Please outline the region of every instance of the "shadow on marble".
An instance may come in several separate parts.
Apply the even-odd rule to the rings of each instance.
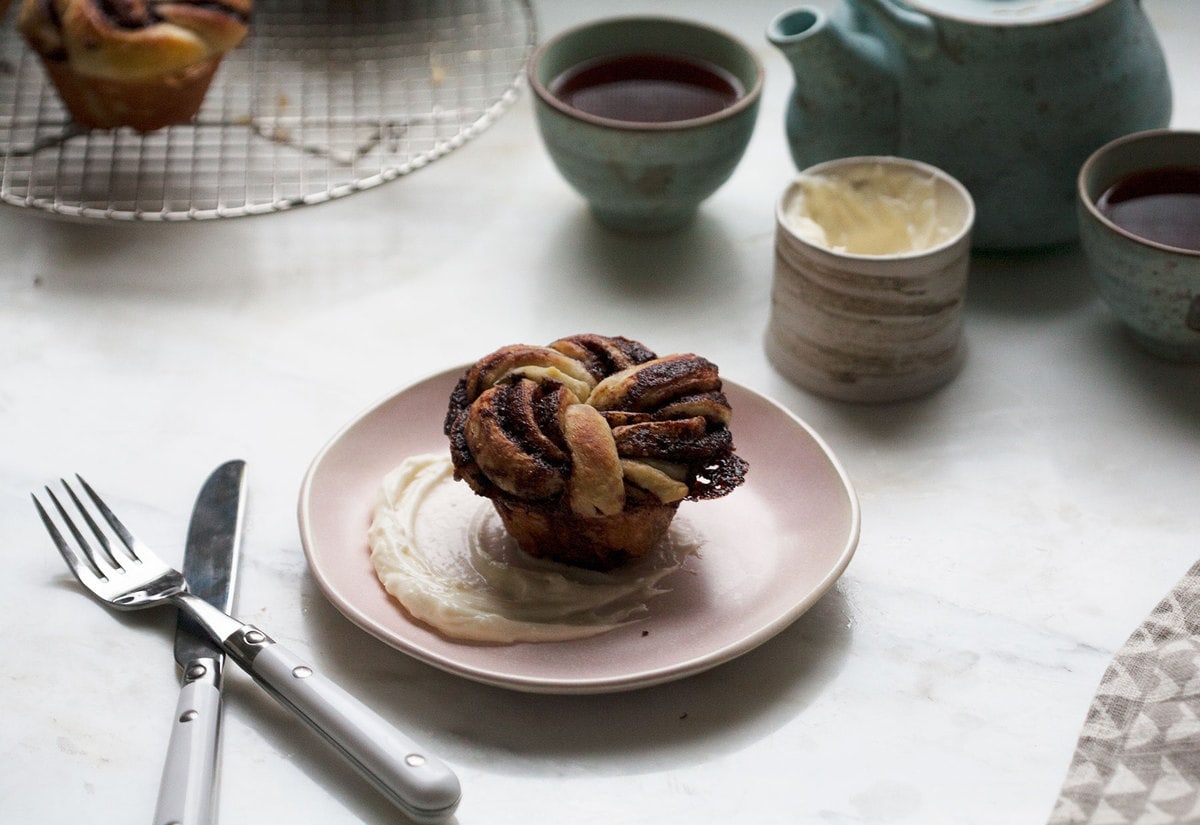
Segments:
[[[179,284],[179,273],[188,271],[190,262],[221,261],[222,251],[210,247],[218,226],[205,224],[147,224],[127,222],[104,223],[58,218],[42,215],[19,215],[13,219],[26,223],[22,238],[35,241],[40,255],[37,277],[46,285],[72,291],[168,291]],[[221,270],[210,265],[207,269],[212,280],[221,281]],[[11,277],[20,270],[14,267],[7,270]]]
[[[138,301],[240,306],[251,299],[267,301],[272,305],[328,305],[391,288],[416,272],[404,252],[404,236],[386,232],[366,221],[337,223],[336,228],[322,218],[345,205],[336,202],[316,209],[227,220],[165,223],[88,222],[34,215],[17,215],[26,225],[21,242],[28,247],[17,266],[5,268],[0,285],[5,290],[24,288],[21,279],[47,294],[60,293],[81,295],[93,299],[131,299],[135,307]]]
[[[560,696],[523,693],[480,684],[448,674],[406,656],[359,630],[324,599],[310,576],[305,579],[307,648],[330,676],[386,718],[446,759],[464,778],[464,796],[471,795],[470,773],[501,769],[516,776],[630,775],[703,762],[737,751],[797,718],[842,668],[851,637],[850,606],[836,587],[788,629],[750,653],[705,673],[673,683],[635,691],[591,696]],[[380,825],[398,822],[397,810],[322,741],[237,669],[230,669],[226,684],[226,713],[261,736],[272,749],[347,807],[360,822]]]
[[[847,433],[858,448],[872,446],[881,449],[918,442],[933,432],[949,430],[956,403],[955,398],[964,379],[961,374],[948,385],[918,398],[886,403],[866,403],[846,402],[827,398],[787,383],[782,377],[770,390],[776,399],[821,430],[844,432],[838,440],[844,441]],[[969,342],[963,373],[972,368]]]
[[[1116,317],[1105,309],[1096,322],[1088,327],[1086,345],[1106,374],[1106,381],[1123,382],[1146,399],[1148,408],[1161,415],[1168,416],[1176,427],[1193,431],[1200,439],[1200,365],[1171,362],[1147,353],[1139,347]]]
[[[743,748],[797,718],[841,669],[851,641],[850,606],[837,586],[791,626],[753,651],[704,673],[663,685],[620,693],[577,696],[532,694],[485,685],[443,672],[400,653],[360,631],[317,594],[306,615],[313,648],[339,672],[351,674],[350,690],[421,740],[442,742],[442,754],[450,763],[495,770],[497,765],[518,775],[628,775],[661,770],[665,765],[696,764]],[[311,579],[305,587],[317,591]]]
[[[1001,318],[1014,317],[1030,320],[1059,316],[1077,309],[1093,300],[1096,294],[1087,271],[1087,263],[1079,246],[1073,244],[1026,251],[998,252],[977,252],[973,255],[968,280],[967,311],[969,316],[976,314]]]
[[[661,301],[684,298],[696,301],[697,296],[722,290],[736,273],[737,265],[733,242],[722,223],[701,211],[691,225],[675,232],[643,235],[618,231],[601,225],[582,206],[578,213],[563,220],[557,234],[546,241],[546,254],[554,260],[543,271],[569,273],[567,279],[578,278],[594,286],[642,301]]]

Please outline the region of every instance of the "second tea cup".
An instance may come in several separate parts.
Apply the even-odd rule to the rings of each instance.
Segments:
[[[611,227],[634,232],[661,232],[679,228],[691,222],[699,205],[729,178],[745,152],[753,131],[765,76],[761,63],[750,47],[720,30],[688,21],[663,17],[619,17],[583,24],[548,39],[531,57],[528,72],[540,132],[549,155],[564,178],[587,202],[598,221]]]
[[[1097,149],[1079,170],[1077,193],[1081,244],[1089,263],[1089,272],[1102,298],[1141,348],[1166,360],[1200,364],[1200,132],[1163,129],[1136,133],[1119,138]]]

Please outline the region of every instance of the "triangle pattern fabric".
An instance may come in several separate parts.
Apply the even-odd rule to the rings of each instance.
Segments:
[[[1083,723],[1075,753],[1047,825],[1200,825],[1200,562],[1196,563],[1131,635],[1107,668]]]
[[[1142,814],[1134,821],[1134,825],[1172,825],[1180,821],[1172,815],[1159,809],[1151,803]]]
[[[1101,799],[1093,812],[1092,816],[1087,821],[1087,825],[1129,825],[1131,820],[1103,799]]]
[[[1187,704],[1181,706],[1180,718],[1168,727],[1165,733],[1166,741],[1173,742],[1181,739],[1190,738],[1200,740],[1200,720]]]

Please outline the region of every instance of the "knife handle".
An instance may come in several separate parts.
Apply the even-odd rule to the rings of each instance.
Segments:
[[[211,825],[213,788],[215,783],[221,698],[218,682],[220,677],[218,662],[206,659],[190,663],[185,669],[185,682],[181,689],[171,732],[154,819],[155,825]]]
[[[441,822],[453,813],[462,795],[459,780],[448,766],[398,731],[380,716],[327,678],[318,673],[312,665],[272,640],[256,628],[247,625],[223,643],[233,657],[259,684],[326,739],[379,790],[412,819],[421,823]]]

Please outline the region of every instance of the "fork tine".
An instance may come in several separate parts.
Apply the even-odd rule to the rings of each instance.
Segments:
[[[130,532],[92,488],[80,475],[76,474],[76,478],[105,520],[120,539],[131,557],[138,561],[144,560],[138,552],[147,550],[136,537]],[[97,526],[88,518],[93,530],[98,535],[102,535]],[[112,558],[111,551],[105,541],[106,549]]]
[[[65,481],[59,480],[78,512],[82,517],[99,543],[105,559],[113,570],[124,570],[123,562],[113,553],[112,543],[109,538],[99,526],[74,490]],[[100,569],[101,565],[91,548],[90,544],[76,525],[66,514],[60,504],[59,509],[76,539],[84,548],[95,567]]]
[[[84,551],[83,557],[70,546],[37,496],[30,494],[43,523],[60,554],[66,562],[74,575],[88,585],[88,580],[107,579],[95,564],[87,544],[83,542],[79,542]],[[48,486],[45,491],[72,531],[75,532],[71,521],[65,515],[62,505]],[[75,538],[79,541],[78,533]]]

